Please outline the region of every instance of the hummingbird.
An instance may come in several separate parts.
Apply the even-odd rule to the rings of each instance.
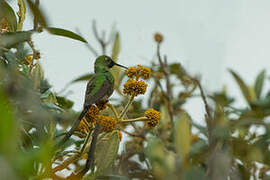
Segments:
[[[105,103],[109,100],[108,99],[112,94],[114,90],[114,78],[109,69],[116,65],[117,66],[127,69],[125,66],[118,64],[112,60],[109,56],[103,55],[96,58],[94,66],[94,74],[88,82],[87,84],[83,109],[80,115],[76,121],[73,124],[71,128],[65,135],[63,139],[58,143],[58,147],[64,144],[70,137],[78,127],[80,123],[80,122],[86,114],[91,106],[91,105],[99,103]],[[99,133],[97,133],[97,132],[99,128],[99,125],[97,125],[97,129],[96,127],[93,134],[93,138],[92,142],[94,139],[94,135]],[[92,149],[90,148],[93,152],[93,147]],[[94,143],[93,141],[91,144]]]

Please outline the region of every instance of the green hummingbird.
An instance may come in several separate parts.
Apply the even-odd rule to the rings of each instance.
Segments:
[[[94,72],[95,72],[91,79],[89,81],[87,85],[85,96],[83,111],[81,113],[79,117],[74,123],[70,130],[66,133],[64,138],[58,144],[58,146],[60,146],[66,142],[78,127],[80,123],[80,122],[88,111],[91,106],[91,105],[99,103],[105,103],[112,94],[114,90],[114,80],[113,76],[109,70],[111,68],[116,65],[117,66],[127,69],[127,67],[121,65],[114,62],[110,57],[103,55],[98,57],[95,61],[94,68]]]

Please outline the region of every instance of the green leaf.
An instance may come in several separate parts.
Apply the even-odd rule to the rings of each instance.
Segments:
[[[56,105],[54,104],[52,104],[48,102],[43,102],[41,103],[43,107],[44,106],[46,108],[59,111],[62,112],[63,112],[63,109],[62,109]]]
[[[33,32],[34,31],[22,31],[18,32],[13,32],[1,33],[0,36],[0,49],[1,51],[1,47],[8,48],[10,48],[19,43],[24,42],[30,39]]]
[[[173,172],[175,171],[176,158],[174,153],[172,151],[168,151],[165,146],[161,139],[154,137],[149,140],[147,145],[145,154],[150,161],[152,168],[153,174],[155,178],[153,179],[174,179],[170,176],[173,176]]]
[[[254,87],[257,99],[258,99],[260,98],[263,86],[265,77],[265,70],[262,70],[258,75],[256,78]]]
[[[130,180],[130,178],[124,176],[116,175],[107,175],[103,176],[99,176],[95,179],[98,180]]]
[[[117,156],[119,145],[120,139],[119,141],[118,131],[116,130],[108,134],[97,143],[96,153],[96,157],[97,173],[98,175],[109,169],[110,167]]]
[[[111,70],[111,72],[115,80],[115,88],[120,95],[121,93],[120,88],[121,72],[122,68],[118,67],[119,66],[114,66]],[[117,32],[115,36],[115,37],[112,49],[112,59],[116,62],[118,58],[120,50],[120,36],[118,32]]]
[[[191,122],[190,117],[186,112],[182,112],[176,121],[174,132],[174,140],[176,148],[176,150],[178,154],[181,158],[183,162],[185,161],[190,151],[191,143]]]
[[[185,180],[198,180],[198,179],[202,180],[206,180],[206,175],[202,168],[194,167],[193,168],[186,172],[185,175]]]
[[[19,17],[17,31],[21,31],[22,29],[25,18],[26,8],[24,0],[18,0],[18,4],[19,10],[17,13],[18,17]]]
[[[112,50],[112,59],[116,62],[119,55],[120,49],[120,36],[118,32],[117,32],[115,36],[114,42]]]
[[[71,31],[59,28],[49,27],[45,29],[49,30],[47,31],[50,33],[54,35],[56,35],[70,38],[76,40],[78,40],[82,42],[87,43],[87,42],[84,38],[77,34]]]
[[[72,108],[72,107],[74,103],[74,102],[64,97],[60,96],[56,96],[57,100],[58,103],[60,107],[64,109],[68,109]]]
[[[41,96],[42,97],[40,97],[43,102],[49,102],[49,103],[57,105],[57,101],[56,97],[52,91],[48,90],[44,92]]]
[[[38,89],[39,87],[40,89],[40,84],[43,79],[44,81],[44,73],[41,65],[38,61],[30,71],[31,76],[33,80],[34,86],[34,87]]]
[[[13,157],[15,153],[14,151],[16,151],[17,137],[18,134],[17,133],[18,131],[15,124],[13,111],[11,105],[8,100],[1,88],[1,85],[0,87],[0,116],[1,114],[0,123],[0,154],[1,154],[5,156],[9,159]]]
[[[71,81],[70,84],[71,84],[82,81],[86,81],[90,80],[93,75],[92,73],[87,73],[89,74],[85,74]]]
[[[229,70],[232,75],[236,81],[239,86],[244,97],[246,101],[250,104],[252,101],[252,97],[250,93],[250,91],[248,87],[244,82],[239,75],[232,70]]]
[[[1,0],[0,3],[0,22],[4,21],[3,20],[3,18],[6,22],[10,31],[13,32],[15,32],[17,29],[17,21],[16,16],[13,10],[5,0]]]
[[[27,0],[27,2],[31,11],[36,19],[37,19],[37,21],[42,27],[46,28],[47,26],[47,21],[42,10],[38,9],[40,8],[36,6],[31,0]]]

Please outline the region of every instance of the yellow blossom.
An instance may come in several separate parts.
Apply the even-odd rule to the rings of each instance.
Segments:
[[[159,33],[155,33],[154,36],[154,38],[157,43],[161,43],[163,40],[163,36]]]
[[[88,127],[86,123],[82,120],[79,125],[77,129],[79,132],[87,134],[88,132]]]
[[[159,122],[161,118],[161,116],[160,112],[157,111],[151,108],[152,109],[148,109],[145,111],[145,115],[148,119],[147,124],[147,126],[151,128],[151,127],[155,127]]]
[[[31,64],[32,64],[33,60],[33,56],[31,55],[26,55],[26,57],[24,59],[24,64],[28,65]]]
[[[93,105],[89,108],[89,109],[85,116],[86,121],[89,122],[95,122],[95,117],[99,112],[99,108],[97,106]]]
[[[145,79],[148,79],[149,78],[151,74],[151,70],[150,69],[146,67],[141,65],[137,65],[136,69],[135,67],[131,67],[129,68],[125,71],[126,75],[130,78],[136,77],[136,80],[138,80],[140,76],[141,77]]]
[[[97,122],[102,126],[102,130],[105,131],[111,131],[115,129],[117,124],[117,120],[116,119],[109,116],[99,115],[97,115],[96,118]]]
[[[136,76],[137,72],[136,68],[135,67],[131,67],[129,68],[125,71],[126,75],[130,78],[133,78],[133,76]]]
[[[138,65],[138,69],[137,67],[138,71],[137,74],[138,72],[139,76],[145,78],[143,79],[148,79],[149,78],[151,74],[151,70],[148,68],[144,66]]]
[[[132,95],[136,96],[140,94],[144,94],[146,91],[147,85],[144,81],[140,80],[141,81],[130,79],[124,84],[124,88],[123,93],[125,94]]]

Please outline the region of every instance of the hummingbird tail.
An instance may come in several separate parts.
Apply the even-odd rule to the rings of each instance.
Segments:
[[[95,151],[97,140],[98,135],[101,129],[101,126],[98,124],[96,124],[96,126],[92,135],[92,139],[90,147],[88,152],[88,156],[86,164],[83,170],[78,173],[78,174],[79,177],[83,177],[85,173],[87,173],[88,170],[91,169],[93,170],[94,169],[94,165],[95,157],[94,158]]]
[[[89,105],[85,107],[84,108],[79,117],[74,123],[71,128],[66,134],[64,138],[56,145],[56,147],[60,147],[71,137],[74,132],[78,127],[81,121],[85,115],[88,111],[91,106],[92,105]]]

